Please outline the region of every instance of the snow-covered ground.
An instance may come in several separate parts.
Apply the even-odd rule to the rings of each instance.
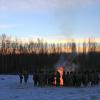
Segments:
[[[23,84],[22,87],[19,83],[19,77],[16,75],[0,75],[0,100],[100,100],[100,86],[91,87],[77,88],[60,87],[34,87],[32,79],[32,76],[29,77],[28,84],[27,86]]]

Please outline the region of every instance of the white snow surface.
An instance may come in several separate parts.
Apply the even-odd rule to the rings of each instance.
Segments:
[[[28,83],[26,86],[23,82],[23,85],[20,85],[19,82],[19,76],[15,75],[0,75],[0,100],[100,100],[100,86],[88,87],[81,87],[77,88],[73,87],[47,87],[49,86],[45,87],[34,87],[33,81],[32,78],[31,74],[29,77]]]

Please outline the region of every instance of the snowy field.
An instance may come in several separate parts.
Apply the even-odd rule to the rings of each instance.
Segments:
[[[100,86],[91,87],[77,88],[60,87],[43,87],[45,88],[38,87],[34,87],[33,85],[32,76],[29,77],[28,84],[27,86],[23,84],[22,87],[19,83],[19,77],[16,75],[0,75],[0,100],[100,100]]]

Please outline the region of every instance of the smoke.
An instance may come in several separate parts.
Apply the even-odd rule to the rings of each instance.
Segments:
[[[77,56],[75,52],[72,53],[68,55],[66,54],[62,54],[59,59],[56,65],[58,70],[59,70],[60,67],[63,67],[65,71],[65,73],[69,72],[74,71],[78,68],[78,65],[73,63],[72,60],[77,58],[75,57]]]

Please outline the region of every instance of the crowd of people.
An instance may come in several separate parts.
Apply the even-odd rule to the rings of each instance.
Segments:
[[[72,86],[76,87],[85,86],[91,86],[98,85],[100,80],[100,77],[98,72],[94,71],[86,71],[82,72],[78,71],[80,72],[69,72],[71,73],[67,72],[67,74],[63,74],[64,87],[65,86]]]
[[[82,71],[74,72],[66,72],[68,73],[63,72],[62,76],[63,84],[62,86],[69,87],[73,87],[88,86],[88,85],[91,86],[98,85],[100,80],[100,76],[98,72],[93,70],[94,71],[88,71],[80,72]],[[61,79],[61,73],[60,75],[59,71],[53,72],[48,72],[48,73],[41,71],[34,71],[33,74],[33,78],[34,86],[42,86],[40,87],[48,86],[61,86],[60,81],[61,81],[60,77]],[[29,74],[28,73],[28,72],[24,70],[24,71],[19,73],[20,83],[21,84],[22,84],[22,80],[24,80],[25,84],[27,84]]]

